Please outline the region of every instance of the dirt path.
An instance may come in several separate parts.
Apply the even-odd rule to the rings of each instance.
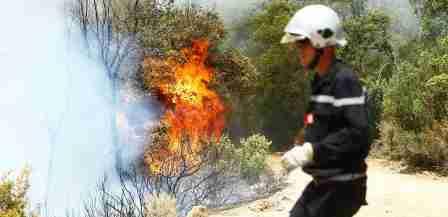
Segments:
[[[368,182],[368,206],[364,206],[355,217],[448,217],[448,178],[439,178],[428,173],[407,175],[399,173],[396,169],[387,162],[379,160],[370,160],[368,173],[369,177]],[[212,215],[214,217],[289,217],[288,212],[298,197],[310,178],[299,169],[297,169],[289,174],[287,181],[288,186],[281,191],[266,199],[260,200],[231,209],[220,211]]]

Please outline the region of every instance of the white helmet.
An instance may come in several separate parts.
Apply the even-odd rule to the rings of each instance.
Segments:
[[[337,13],[332,9],[323,5],[309,5],[299,10],[289,22],[285,29],[286,34],[282,37],[281,43],[289,43],[305,39],[309,39],[315,48],[322,48],[330,46],[345,46],[347,42],[343,35],[344,33],[342,27],[341,21]]]

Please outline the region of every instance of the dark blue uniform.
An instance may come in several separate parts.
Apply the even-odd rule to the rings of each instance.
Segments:
[[[351,217],[358,211],[361,206],[366,204],[366,174],[367,166],[365,160],[370,150],[366,104],[366,95],[356,75],[351,68],[339,60],[334,60],[329,72],[323,77],[316,76],[312,82],[312,95],[305,119],[305,142],[310,142],[313,146],[314,156],[313,162],[303,167],[304,172],[310,174],[313,178],[291,211],[291,217]]]

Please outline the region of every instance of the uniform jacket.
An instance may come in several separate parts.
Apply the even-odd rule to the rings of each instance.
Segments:
[[[313,145],[314,155],[313,162],[304,167],[303,170],[315,178],[327,178],[338,175],[356,173],[364,173],[367,168],[365,161],[370,148],[368,130],[366,99],[366,95],[356,75],[350,67],[339,60],[335,60],[332,64],[329,73],[322,77],[315,76],[311,84],[312,92],[310,101],[305,118],[305,142],[309,142]]]

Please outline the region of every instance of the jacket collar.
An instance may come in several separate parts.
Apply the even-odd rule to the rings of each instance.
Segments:
[[[340,62],[341,61],[335,58],[331,64],[329,69],[328,73],[321,77],[316,73],[315,74],[312,83],[312,93],[314,93],[318,91],[321,87],[332,82],[337,72],[339,67],[338,66]]]

